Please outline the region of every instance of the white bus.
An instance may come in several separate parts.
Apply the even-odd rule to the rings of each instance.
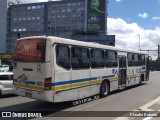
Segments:
[[[14,72],[14,93],[19,95],[32,98],[38,100],[53,102],[70,101],[80,99],[94,95],[98,94],[102,97],[106,96],[112,91],[125,88],[132,85],[141,84],[149,79],[149,73],[147,65],[148,59],[148,54],[138,51],[134,51],[122,49],[117,48],[105,45],[72,40],[62,38],[47,36],[37,36],[33,37],[28,37],[19,39],[16,41],[16,45],[14,53],[14,57],[15,65],[13,72]]]

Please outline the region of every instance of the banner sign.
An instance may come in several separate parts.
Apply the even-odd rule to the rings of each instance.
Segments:
[[[106,11],[105,10],[106,4],[106,0],[88,0],[87,13],[87,31],[95,31],[101,33],[99,34],[103,34],[105,33],[105,29],[106,23],[105,25],[106,21],[105,23],[106,20],[105,15]]]

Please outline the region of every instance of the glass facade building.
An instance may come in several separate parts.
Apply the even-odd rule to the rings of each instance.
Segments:
[[[36,36],[46,35],[49,36],[54,36],[66,38],[76,38],[77,40],[81,40],[76,37],[73,37],[73,33],[77,32],[85,32],[86,30],[88,20],[87,19],[87,9],[88,5],[87,0],[64,0],[60,1],[54,1],[35,3],[25,4],[13,5],[9,7],[8,12],[8,22],[7,27],[8,27],[7,31],[6,50],[7,53],[11,53],[13,52],[15,40],[19,37]],[[104,16],[104,20],[106,18],[105,14]],[[105,24],[105,23],[103,25],[107,26]],[[87,39],[84,40],[88,41]],[[83,37],[78,37],[81,38]]]

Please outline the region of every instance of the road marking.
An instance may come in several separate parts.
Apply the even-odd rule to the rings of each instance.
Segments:
[[[153,117],[147,117],[142,120],[149,120]]]
[[[154,104],[159,102],[160,101],[160,97],[159,97],[154,100],[142,106],[135,110],[132,111],[155,111],[147,108]],[[129,117],[117,117],[119,118],[115,118],[114,120],[129,120]],[[154,117],[147,117],[142,120],[149,120]],[[158,114],[159,112],[156,113]],[[159,109],[158,112],[159,111],[160,111]]]
[[[149,108],[147,107],[149,107],[154,104],[158,102],[159,100],[160,102],[160,97],[158,97],[158,98],[144,105],[137,109],[144,110]]]
[[[120,117],[113,119],[114,120],[129,120],[129,118],[127,117]]]

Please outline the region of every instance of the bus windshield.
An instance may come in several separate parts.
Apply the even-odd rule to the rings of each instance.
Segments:
[[[17,40],[15,49],[13,57],[14,57],[14,61],[27,62],[45,62],[45,58],[46,44],[46,39],[45,39],[31,38],[33,39]]]

